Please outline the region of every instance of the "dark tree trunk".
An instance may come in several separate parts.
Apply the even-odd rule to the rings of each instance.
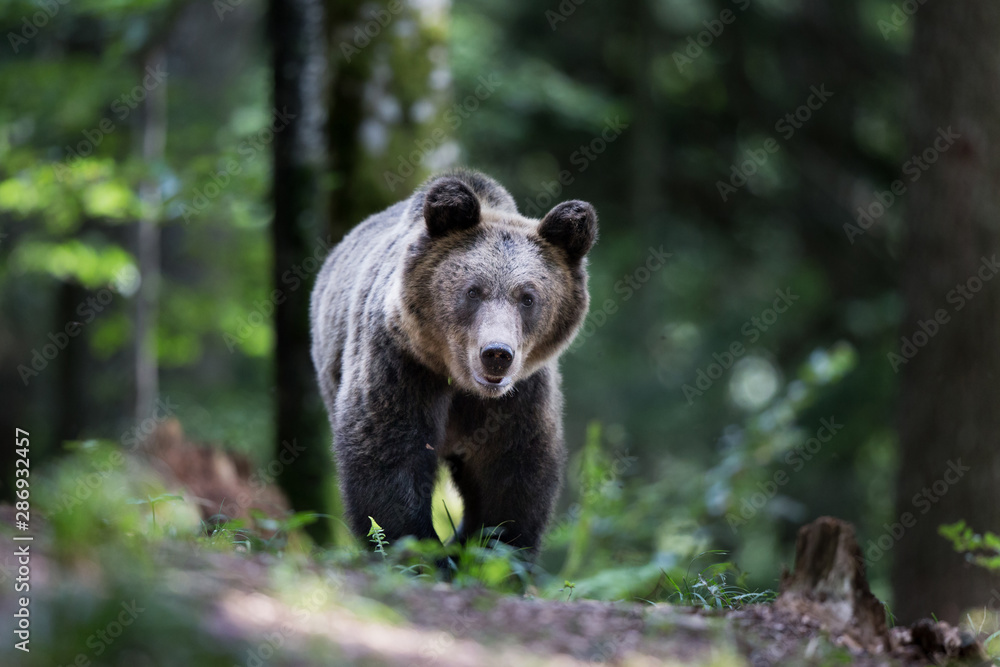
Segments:
[[[901,401],[899,417],[901,464],[897,496],[897,523],[882,542],[892,541],[894,610],[903,622],[932,614],[955,622],[965,608],[984,606],[1000,581],[958,556],[938,533],[939,525],[965,519],[978,530],[1000,530],[1000,282],[982,262],[997,257],[1000,246],[1000,9],[995,0],[959,0],[955,2],[923,4],[915,16],[916,28],[911,67],[915,97],[911,102],[910,147],[919,156],[950,129],[961,136],[950,145],[940,139],[941,156],[914,182],[908,182],[909,236],[903,279],[906,309],[901,336],[924,341],[919,323],[933,321],[937,312],[949,317],[901,369]],[[956,289],[966,285],[968,299]]]
[[[442,69],[440,61],[432,55],[443,46],[443,38],[433,11],[419,3],[404,2],[392,12],[390,20],[411,24],[413,31],[405,36],[390,24],[373,36],[366,34],[376,17],[389,15],[386,10],[363,0],[327,0],[329,52],[331,75],[329,98],[331,118],[328,134],[330,181],[329,201],[331,230],[335,242],[364,218],[404,198],[430,174],[429,156],[453,128],[442,117],[444,106],[452,99],[448,92],[431,85],[432,71]],[[430,118],[416,119],[415,108],[429,102],[437,108]],[[379,110],[384,104],[399,110],[396,115]],[[363,140],[361,130],[367,122],[369,140]],[[414,153],[423,154],[422,158],[413,160]]]
[[[78,336],[69,340],[58,361],[59,372],[57,389],[59,397],[57,403],[59,412],[55,416],[56,429],[55,436],[55,443],[79,439],[87,423],[85,358],[89,332],[84,327]],[[75,281],[68,281],[60,284],[59,288],[54,331],[65,331],[68,323],[77,321],[81,318],[76,311],[79,304],[84,302],[89,294]]]
[[[153,171],[139,184],[139,195],[146,209],[136,224],[136,255],[141,281],[135,302],[134,339],[135,396],[134,413],[135,424],[139,424],[149,417],[159,393],[157,326],[159,303],[160,265],[160,227],[157,219],[162,197],[159,179],[154,168],[164,160],[167,125],[167,84],[164,80],[150,89],[142,109],[137,134],[138,149],[144,164]],[[165,69],[166,56],[162,46],[157,45],[140,59],[140,71]]]
[[[325,418],[319,401],[310,354],[309,311],[310,290],[318,268],[309,257],[326,255],[321,240],[326,238],[321,180],[323,173],[325,140],[323,136],[325,60],[323,6],[320,0],[271,0],[268,15],[274,77],[274,105],[276,112],[290,118],[274,135],[273,205],[272,239],[274,252],[272,284],[282,295],[275,309],[276,440],[274,454],[282,469],[277,478],[295,510],[326,512],[331,458],[323,426]],[[329,538],[328,521],[310,525],[310,534],[322,544]]]
[[[371,49],[345,53],[340,44],[353,45],[350,38],[364,4],[364,0],[338,0],[329,3],[329,32],[332,44],[329,57],[332,64],[332,78],[330,90],[330,108],[335,122],[330,122],[328,131],[330,172],[334,181],[330,194],[330,229],[335,241],[339,241],[362,216],[374,211],[361,211],[356,193],[361,184],[359,173],[362,161],[358,132],[364,118],[364,87],[370,73]]]

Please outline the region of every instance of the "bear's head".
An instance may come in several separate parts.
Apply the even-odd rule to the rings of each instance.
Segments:
[[[572,200],[555,206],[541,221],[520,216],[508,193],[485,176],[468,174],[438,178],[424,192],[421,214],[424,222],[417,239],[410,245],[401,279],[403,327],[417,356],[434,369],[446,374],[461,388],[485,397],[499,397],[510,391],[518,380],[528,376],[570,344],[588,310],[586,256],[597,237],[597,215],[591,204]]]

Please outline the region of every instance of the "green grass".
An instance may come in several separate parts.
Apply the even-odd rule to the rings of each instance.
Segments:
[[[738,609],[755,604],[765,604],[773,602],[777,595],[776,591],[770,589],[761,591],[750,590],[746,585],[746,575],[733,563],[727,561],[708,565],[693,575],[689,573],[677,580],[664,571],[663,576],[672,592],[667,596],[667,601],[679,605],[697,607],[708,610],[721,610]],[[728,555],[723,551],[708,551],[700,556],[714,555],[719,556]],[[697,561],[692,561],[691,566]]]

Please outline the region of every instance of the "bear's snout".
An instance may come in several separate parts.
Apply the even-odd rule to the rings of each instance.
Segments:
[[[484,367],[488,374],[493,377],[487,379],[502,378],[511,367],[514,357],[514,352],[511,347],[505,344],[497,342],[492,342],[487,344],[481,349],[480,358]]]

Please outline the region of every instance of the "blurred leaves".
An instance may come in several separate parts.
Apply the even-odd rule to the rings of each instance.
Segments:
[[[16,271],[34,271],[43,272],[61,280],[75,279],[88,288],[104,287],[115,282],[122,271],[134,264],[131,255],[123,249],[117,246],[95,247],[77,239],[71,239],[61,243],[48,243],[40,241],[25,241],[16,248],[11,259],[11,266]]]
[[[1000,572],[1000,536],[991,532],[977,533],[962,520],[953,524],[939,526],[939,534],[950,542],[957,552],[966,554],[976,564],[992,572]]]

